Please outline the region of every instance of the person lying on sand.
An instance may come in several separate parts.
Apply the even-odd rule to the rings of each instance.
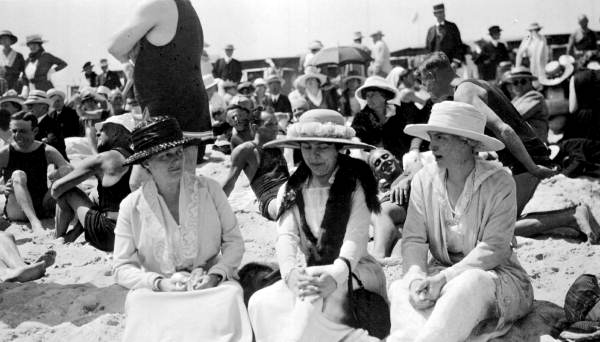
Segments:
[[[99,154],[86,158],[71,172],[53,184],[51,194],[57,201],[58,208],[56,218],[56,238],[64,238],[64,242],[73,242],[81,233],[85,232],[85,239],[94,247],[104,251],[112,251],[114,247],[114,231],[120,203],[131,191],[129,186],[131,167],[124,166],[125,159],[133,153],[131,149],[131,132],[134,127],[134,120],[129,114],[117,115],[95,125],[98,132],[97,146]],[[97,187],[99,203],[95,204],[77,185],[94,175],[98,181]],[[68,227],[74,216],[78,219],[72,230],[67,232]]]
[[[16,242],[13,235],[4,231],[0,231],[0,282],[25,282],[38,279],[44,276],[46,268],[50,267],[55,262],[56,252],[51,250],[45,253],[32,264],[28,264],[24,262],[17,248]],[[5,226],[9,224],[7,221],[3,221]]]
[[[228,197],[233,190],[236,182],[242,170],[250,181],[250,185],[259,202],[259,210],[264,217],[273,220],[276,218],[277,210],[276,201],[273,201],[277,196],[280,186],[286,182],[289,176],[286,162],[280,149],[263,149],[264,144],[275,139],[278,132],[278,123],[275,115],[267,112],[262,112],[256,123],[251,124],[251,129],[255,132],[255,136],[254,140],[242,143],[235,148],[232,153],[232,157],[231,166],[228,177],[223,185],[223,190]]]
[[[6,202],[4,211],[7,219],[17,221],[29,221],[34,232],[38,232],[43,230],[40,218],[50,217],[54,214],[55,204],[49,193],[47,185],[48,180],[54,181],[71,170],[71,166],[55,148],[34,139],[38,129],[38,120],[32,113],[24,112],[17,112],[11,117],[10,128],[13,134],[13,140],[10,145],[4,146],[0,151],[0,168],[4,170],[4,185],[0,186],[0,192],[6,196]],[[54,165],[54,171],[48,174],[48,164]]]

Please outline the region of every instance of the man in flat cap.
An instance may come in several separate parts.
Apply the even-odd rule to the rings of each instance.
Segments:
[[[478,65],[479,78],[488,81],[495,80],[497,75],[497,68],[500,62],[509,60],[508,50],[505,44],[500,41],[501,29],[499,26],[495,25],[488,28],[489,35],[485,37],[477,43],[478,53],[473,61]]]
[[[445,15],[445,9],[444,4],[438,4],[433,6],[433,13],[437,20],[436,24],[429,28],[426,39],[426,49],[430,52],[440,51],[444,52],[451,61],[455,59],[463,61],[464,57],[463,41],[462,43],[460,32],[456,24],[446,20]]]
[[[217,60],[214,67],[213,72],[214,77],[239,83],[242,76],[242,72],[241,63],[237,60],[232,57],[234,50],[234,46],[231,44],[226,45],[224,50],[226,56]]]

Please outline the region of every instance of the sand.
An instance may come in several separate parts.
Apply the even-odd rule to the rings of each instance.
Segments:
[[[111,271],[111,255],[97,250],[85,243],[81,237],[74,243],[67,245],[61,244],[51,238],[53,224],[52,220],[44,220],[44,225],[47,229],[44,234],[33,235],[25,224],[12,224],[7,230],[16,236],[19,250],[26,261],[33,262],[49,248],[57,252],[56,263],[47,270],[44,278],[28,283],[0,283],[0,341],[120,341],[124,324],[123,305],[127,291],[114,283]],[[585,273],[600,275],[600,246],[582,242],[549,237],[535,239],[519,238],[516,251],[523,265],[531,276],[536,299],[549,301],[562,307],[566,290],[578,275]],[[230,201],[239,222],[247,250],[243,263],[250,261],[274,261],[275,224],[260,217],[257,204],[246,179],[242,174],[231,197]],[[571,179],[558,176],[542,183],[526,210],[530,212],[562,208],[580,202],[588,203],[596,217],[600,220],[600,181],[585,179]],[[209,161],[198,168],[197,172],[220,181],[224,178],[230,164],[229,157],[216,152],[209,152]],[[384,268],[389,282],[401,277],[401,259],[391,257]],[[553,341],[547,335],[543,341]]]

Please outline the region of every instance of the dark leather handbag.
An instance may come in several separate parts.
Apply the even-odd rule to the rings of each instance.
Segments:
[[[348,281],[347,308],[347,319],[345,323],[350,326],[356,328],[360,328],[366,330],[371,336],[383,339],[389,335],[391,326],[389,305],[383,297],[376,293],[365,289],[361,281],[352,271],[350,262],[346,258],[340,257],[346,264],[349,270]],[[357,281],[359,288],[353,290],[352,281],[353,277]]]

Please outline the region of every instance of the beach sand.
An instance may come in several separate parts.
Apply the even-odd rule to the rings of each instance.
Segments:
[[[15,235],[20,252],[26,261],[32,262],[49,249],[56,251],[57,255],[55,264],[49,268],[43,278],[29,283],[0,283],[0,341],[120,341],[124,324],[123,306],[127,291],[114,283],[111,271],[111,255],[97,250],[85,243],[82,236],[74,243],[65,246],[52,239],[53,220],[44,220],[44,225],[47,229],[44,234],[32,234],[26,225],[14,223],[7,230]],[[521,262],[532,278],[536,299],[549,301],[562,307],[566,291],[576,277],[583,273],[600,274],[600,246],[556,237],[545,237],[535,239],[519,238],[516,251]],[[242,174],[230,199],[231,204],[236,214],[246,245],[246,252],[243,263],[250,261],[274,261],[275,224],[264,219],[258,212],[257,203],[246,179]],[[570,179],[558,176],[542,183],[526,209],[530,212],[563,208],[574,203],[584,202],[589,204],[596,218],[600,219],[600,181],[584,179]],[[198,168],[197,172],[220,181],[224,179],[230,165],[229,157],[212,151],[207,153],[209,161]],[[402,276],[400,258],[389,258],[385,267],[388,283]],[[553,341],[548,337],[544,337],[543,341]]]

